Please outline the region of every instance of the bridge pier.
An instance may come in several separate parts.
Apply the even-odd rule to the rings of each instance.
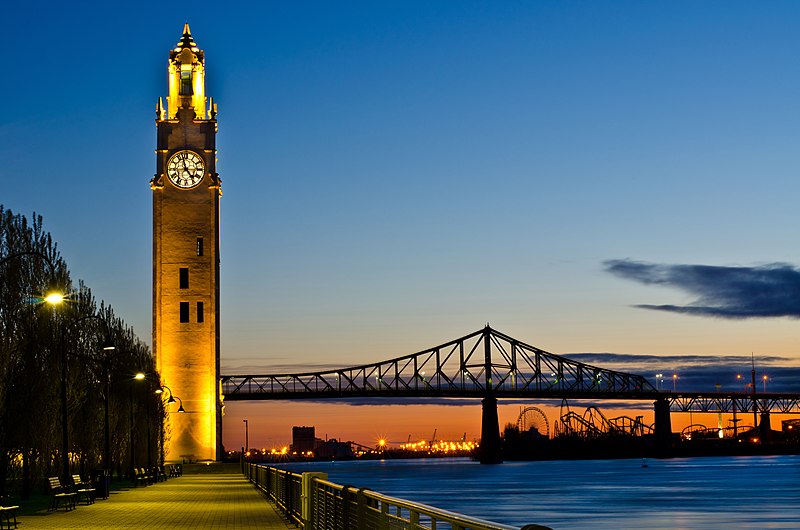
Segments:
[[[654,403],[655,423],[654,433],[655,437],[655,450],[660,455],[665,455],[671,453],[673,440],[672,433],[670,411],[670,405],[668,399],[659,397]]]
[[[499,423],[497,407],[497,398],[493,395],[487,395],[482,400],[482,416],[481,439],[479,450],[479,459],[481,464],[497,464],[502,463],[502,452],[499,428]]]
[[[760,438],[764,442],[768,442],[771,437],[771,423],[770,412],[766,411],[760,413],[760,421],[758,429]]]

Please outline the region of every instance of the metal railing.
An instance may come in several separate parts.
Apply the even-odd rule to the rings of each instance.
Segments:
[[[302,515],[302,475],[271,467],[246,463],[245,472],[251,482],[276,504],[291,522],[303,526]]]
[[[245,471],[251,482],[273,501],[281,509],[288,519],[306,530],[518,530],[514,527],[463,515],[422,504],[388,496],[373,491],[346,485],[341,485],[328,481],[326,473],[307,473],[299,474],[263,465],[247,464]],[[547,526],[529,525],[522,530],[547,529]]]

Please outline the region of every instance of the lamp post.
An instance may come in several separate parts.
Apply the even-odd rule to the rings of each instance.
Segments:
[[[165,389],[169,393],[169,397],[167,400],[167,404],[171,404],[179,401],[179,407],[177,411],[179,413],[185,413],[181,398],[175,396],[169,387],[163,384],[156,387],[155,394],[162,395]],[[163,415],[160,419],[160,460],[162,467],[165,462],[164,442],[165,428]]]
[[[0,258],[0,267],[12,260],[28,256],[39,258],[48,266],[50,274],[50,281],[42,300],[52,306],[54,315],[55,315],[55,308],[63,302],[64,298],[63,292],[55,289],[56,277],[56,269],[53,263],[48,256],[38,251],[21,251]],[[62,347],[61,358],[62,363],[61,370],[62,424],[62,475],[65,479],[69,471],[68,442],[68,434],[66,420],[67,415],[66,390],[66,355],[65,348]]]
[[[751,361],[752,365],[751,376],[753,409],[754,423],[754,429],[757,429],[758,425],[758,402],[756,396],[756,375],[754,363],[754,355],[751,351]]]
[[[246,441],[245,442],[245,450],[243,454],[243,458],[246,456],[249,451],[249,430],[248,421],[247,419],[243,419],[245,426]]]
[[[104,402],[104,444],[103,463],[104,469],[110,469],[110,431],[109,408],[110,380],[110,354],[116,347],[110,337],[110,331],[106,320],[98,314],[90,314],[78,318],[69,322],[64,331],[64,335],[76,325],[87,320],[96,319],[102,324],[105,334],[101,347],[106,355],[104,362],[105,391]],[[69,477],[69,461],[68,402],[67,398],[68,368],[67,347],[62,340],[61,349],[61,409],[62,431],[62,457],[63,475],[66,481]]]
[[[133,388],[133,383],[129,387],[130,422],[130,455],[129,476],[130,480],[134,480],[135,459],[134,430],[134,411]],[[134,375],[133,381],[140,381],[145,379],[145,373],[139,372]]]
[[[677,382],[678,376],[677,374],[673,374],[672,379],[673,377],[673,392],[676,392],[677,386]]]

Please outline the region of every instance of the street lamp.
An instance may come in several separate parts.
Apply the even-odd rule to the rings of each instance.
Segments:
[[[47,303],[52,306],[55,314],[55,307],[64,302],[64,293],[54,288],[56,280],[56,270],[52,261],[43,253],[36,251],[22,251],[6,256],[0,259],[0,265],[4,265],[11,260],[27,256],[37,257],[46,263],[50,271],[50,283],[43,299]],[[62,386],[61,390],[62,398],[62,455],[63,477],[67,477],[69,470],[67,417],[66,365],[66,351],[62,346]]]
[[[134,421],[134,410],[133,387],[133,383],[129,387],[130,422],[130,455],[129,476],[130,480],[134,481],[135,460],[134,429],[135,422]],[[145,379],[145,374],[141,372],[137,372],[134,376],[132,381],[141,381]]]
[[[100,314],[90,314],[78,318],[68,323],[64,331],[63,339],[74,326],[91,319],[96,319],[102,324],[105,334],[101,347],[106,354],[104,370],[105,381],[104,414],[104,451],[103,460],[104,468],[110,469],[110,431],[109,408],[110,378],[110,352],[115,351],[116,347],[110,337],[110,331],[106,321]],[[68,411],[67,392],[68,375],[67,346],[62,340],[61,347],[61,397],[62,443],[62,457],[63,475],[66,481],[69,477],[69,455]]]
[[[663,374],[659,373],[660,374],[656,374],[655,376],[657,383],[657,390],[660,391],[661,389],[663,377]]]
[[[765,394],[767,390],[767,385],[768,377],[767,375],[763,375],[763,386]]]
[[[185,413],[185,410],[183,406],[182,401],[179,397],[175,396],[169,387],[163,384],[156,387],[155,394],[162,395],[166,389],[169,396],[167,400],[167,404],[171,404],[177,402],[179,403],[178,413]],[[161,464],[163,467],[165,458],[164,447],[164,438],[165,432],[164,419],[163,415],[160,419],[160,458]]]
[[[676,392],[677,382],[678,376],[677,374],[673,374],[672,379],[673,377],[673,392]]]
[[[101,347],[106,354],[104,361],[104,432],[103,465],[103,469],[111,470],[110,443],[110,418],[109,414],[110,404],[110,393],[111,361],[110,353],[116,349],[115,345],[108,338]]]
[[[245,451],[243,454],[243,459],[247,453],[248,451],[249,453],[249,428],[248,421],[247,419],[243,419],[245,426],[246,441],[245,442]]]

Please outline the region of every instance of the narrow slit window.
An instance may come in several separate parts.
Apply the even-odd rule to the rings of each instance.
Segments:
[[[188,289],[189,285],[189,268],[179,268],[179,285],[180,289]]]
[[[202,237],[198,237],[196,241],[196,255],[199,256],[203,256],[203,239]]]
[[[180,302],[180,323],[189,323],[189,302]]]
[[[202,302],[197,302],[197,307],[196,305],[197,313],[197,322],[200,323],[204,322],[204,303]]]

